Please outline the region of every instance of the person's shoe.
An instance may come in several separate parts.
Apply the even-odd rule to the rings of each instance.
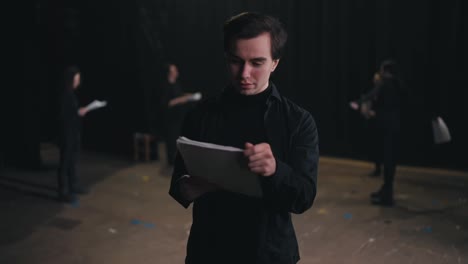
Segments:
[[[70,194],[59,194],[58,199],[60,202],[69,203],[73,203],[77,201],[78,199],[76,195]]]
[[[375,199],[379,197],[381,195],[381,191],[379,191],[371,193],[370,197],[371,199]]]
[[[394,202],[393,195],[391,192],[387,192],[382,189],[380,191],[372,193],[370,199],[372,204],[375,205],[390,207],[394,206]]]
[[[71,192],[75,194],[84,195],[82,194],[87,194],[89,193],[89,189],[83,186],[79,185],[77,186],[72,188]]]

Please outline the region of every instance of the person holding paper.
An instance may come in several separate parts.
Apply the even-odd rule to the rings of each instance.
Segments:
[[[369,140],[368,144],[369,146],[369,156],[370,160],[374,163],[374,170],[368,175],[372,177],[377,177],[381,175],[382,169],[381,170],[383,156],[381,152],[379,132],[376,122],[375,114],[375,110],[373,106],[374,101],[366,99],[365,101],[361,100],[355,101],[351,101],[349,104],[352,109],[360,112],[361,116],[366,119],[366,128],[367,132],[366,136]],[[382,79],[381,74],[379,70],[374,73],[371,90],[382,84],[381,83]],[[361,96],[364,97],[365,93]]]
[[[162,90],[161,103],[163,111],[163,131],[166,147],[167,162],[169,167],[173,167],[176,153],[176,141],[180,133],[181,125],[186,113],[187,107],[187,103],[200,100],[202,95],[199,93],[183,93],[181,86],[178,80],[179,76],[179,72],[177,66],[171,62],[165,65],[166,79],[163,85]]]
[[[61,98],[59,122],[60,122],[59,142],[60,152],[60,163],[58,171],[58,190],[59,200],[65,202],[73,202],[77,200],[77,194],[84,194],[89,191],[79,183],[79,178],[76,172],[76,165],[78,158],[80,146],[81,118],[87,114],[88,110],[86,107],[79,107],[75,92],[80,87],[81,79],[80,70],[75,66],[69,66],[65,72],[65,83],[63,92]]]
[[[287,38],[287,34],[280,21],[268,15],[246,12],[228,19],[224,25],[224,49],[229,78],[229,82],[222,95],[206,100],[187,115],[182,128],[182,136],[194,140],[244,149],[243,156],[245,165],[260,182],[262,193],[261,197],[251,196],[225,190],[194,175],[189,175],[185,166],[184,161],[179,153],[176,158],[169,194],[186,209],[193,202],[193,221],[187,247],[186,263],[296,263],[300,259],[297,240],[291,218],[291,213],[299,214],[309,209],[314,201],[317,189],[317,172],[319,155],[317,127],[311,114],[280,94],[277,88],[270,80],[270,76],[277,69]],[[206,164],[208,171],[211,164]]]
[[[372,90],[362,96],[359,102],[351,102],[351,107],[357,111],[362,104],[371,102],[375,110],[374,115],[376,120],[377,148],[378,155],[383,159],[384,174],[384,182],[382,186],[378,191],[371,194],[371,203],[375,205],[386,206],[394,206],[394,201],[393,197],[394,189],[394,176],[396,171],[401,125],[401,111],[408,93],[405,86],[398,73],[397,63],[393,60],[384,60],[380,65],[379,75],[380,79],[376,84]]]

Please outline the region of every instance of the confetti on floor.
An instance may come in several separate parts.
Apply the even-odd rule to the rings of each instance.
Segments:
[[[323,208],[321,208],[318,210],[318,214],[321,215],[327,215],[328,213],[329,212],[325,209]]]

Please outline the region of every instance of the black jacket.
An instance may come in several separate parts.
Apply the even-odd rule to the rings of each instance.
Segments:
[[[280,95],[276,88],[272,84],[272,91],[267,100],[264,121],[267,141],[270,145],[276,160],[276,173],[270,177],[259,176],[263,193],[263,198],[254,198],[222,191],[208,193],[195,200],[193,210],[193,222],[187,249],[186,263],[296,263],[299,259],[298,245],[291,219],[290,213],[302,213],[311,207],[316,196],[318,160],[319,156],[317,127],[310,113]],[[218,131],[223,127],[222,114],[227,92],[219,97],[202,103],[188,115],[184,123],[182,135],[194,140],[222,144]],[[177,155],[169,194],[186,208],[191,202],[184,200],[179,191],[179,178],[187,173],[182,159]]]
[[[59,118],[60,128],[60,137],[59,139],[61,144],[68,143],[75,140],[79,135],[81,131],[81,119],[78,113],[79,107],[77,98],[73,91],[66,91],[61,95],[60,110]]]
[[[163,121],[165,124],[172,123],[178,123],[178,124],[182,123],[187,108],[185,104],[181,104],[170,107],[168,105],[170,100],[180,96],[185,95],[179,83],[177,82],[173,84],[167,82],[163,84],[162,89],[161,101],[162,115]]]
[[[381,81],[376,84],[372,90],[362,96],[360,103],[365,102],[371,102],[376,113],[377,124],[380,129],[386,132],[397,132],[400,130],[401,116],[402,110],[406,103],[408,95],[408,91],[406,86],[400,78],[396,77],[383,76]]]

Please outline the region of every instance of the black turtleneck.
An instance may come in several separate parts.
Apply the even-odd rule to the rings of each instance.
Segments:
[[[245,141],[253,144],[257,144],[266,141],[266,133],[264,125],[264,116],[266,108],[266,102],[272,91],[271,85],[267,89],[258,94],[252,95],[243,95],[233,91],[231,91],[226,94],[227,98],[225,101],[224,110],[224,128],[221,136],[223,144],[240,148],[244,148]]]
[[[261,200],[247,196],[225,191],[209,192],[199,198],[194,206],[193,212],[195,221],[192,227],[192,232],[197,233],[199,228],[205,229],[208,225],[211,229],[219,232],[203,233],[202,244],[208,246],[195,250],[198,252],[192,254],[200,254],[212,257],[214,259],[226,256],[235,248],[238,254],[230,257],[244,260],[249,259],[253,261],[257,257],[258,242],[262,235],[260,225],[264,211]],[[243,149],[245,141],[255,144],[266,141],[264,122],[264,116],[267,100],[272,91],[271,86],[259,94],[246,96],[238,94],[231,90],[224,93],[223,118],[223,125],[219,132],[221,144],[237,147]],[[209,250],[209,252],[200,252],[196,250]],[[217,241],[226,241],[220,245]]]

